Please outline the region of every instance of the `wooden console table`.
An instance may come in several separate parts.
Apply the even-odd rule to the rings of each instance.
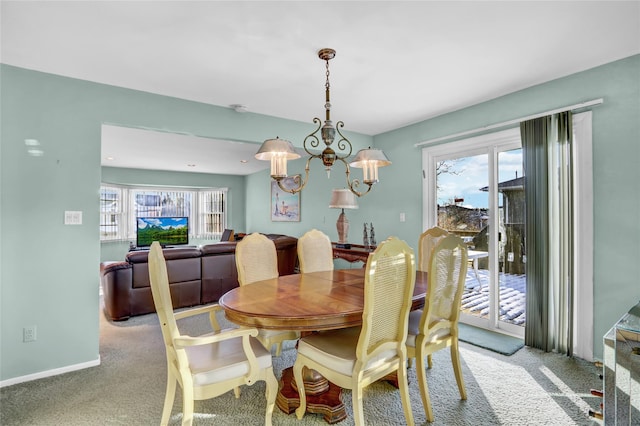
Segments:
[[[351,248],[341,248],[337,247],[337,243],[333,242],[332,244],[333,254],[334,259],[342,259],[347,261],[351,263],[360,261],[366,264],[369,254],[373,252],[376,247],[372,247],[368,248],[362,245],[351,244]]]

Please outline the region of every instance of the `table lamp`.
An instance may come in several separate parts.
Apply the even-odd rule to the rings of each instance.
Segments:
[[[333,189],[332,196],[329,207],[332,208],[338,208],[342,209],[336,224],[338,235],[338,244],[346,245],[348,236],[349,224],[343,209],[357,209],[358,206],[356,197],[354,193],[347,189]]]

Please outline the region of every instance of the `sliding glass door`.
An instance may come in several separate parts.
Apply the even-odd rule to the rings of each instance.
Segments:
[[[519,133],[515,131],[507,131],[447,145],[424,149],[423,158],[425,166],[425,207],[424,228],[438,226],[463,238],[469,248],[469,260],[466,284],[462,302],[461,321],[485,328],[520,336],[524,336],[525,312],[525,280],[524,266],[526,259],[524,248],[524,183],[522,155]]]
[[[531,291],[534,286],[526,286],[525,268],[528,257],[535,254],[525,252],[524,181],[520,129],[515,128],[440,145],[424,147],[422,151],[424,172],[423,189],[423,229],[439,225],[459,235],[466,240],[472,254],[461,317],[461,321],[519,336],[524,336],[526,287]],[[571,221],[574,256],[570,259],[563,259],[563,266],[572,268],[574,275],[574,293],[556,308],[561,313],[573,305],[573,355],[589,360],[593,359],[593,256],[594,252],[593,239],[592,112],[587,112],[573,114],[573,173],[571,177],[574,208]],[[538,209],[528,220],[534,221],[550,212]],[[557,305],[559,301],[555,295],[542,302]]]

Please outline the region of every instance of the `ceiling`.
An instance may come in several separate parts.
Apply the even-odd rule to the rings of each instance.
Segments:
[[[221,1],[104,1],[1,1],[1,61],[6,64],[86,80],[227,107],[243,104],[248,112],[307,122],[313,131],[313,118],[324,114],[325,63],[316,57],[318,49],[330,47],[338,52],[330,64],[332,119],[345,122],[345,130],[375,135],[488,100],[541,83],[640,53],[640,2],[588,1]],[[103,164],[118,167],[148,168],[224,174],[248,174],[269,166],[253,159],[257,144],[225,141],[162,132],[106,126],[103,130]],[[150,158],[149,145],[157,158]],[[242,158],[249,162],[237,166]]]
[[[110,125],[102,125],[102,166],[158,170],[165,170],[232,175],[246,175],[270,168],[270,162],[255,160],[254,155],[260,146],[254,143],[220,140],[153,130],[129,128]],[[297,150],[301,155],[305,154],[303,150]]]

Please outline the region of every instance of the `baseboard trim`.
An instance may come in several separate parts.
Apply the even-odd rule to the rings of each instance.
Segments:
[[[0,381],[0,388],[31,381],[43,378],[50,377],[96,366],[101,365],[100,355],[96,360],[94,360],[78,364],[71,365],[55,369],[40,372]]]

